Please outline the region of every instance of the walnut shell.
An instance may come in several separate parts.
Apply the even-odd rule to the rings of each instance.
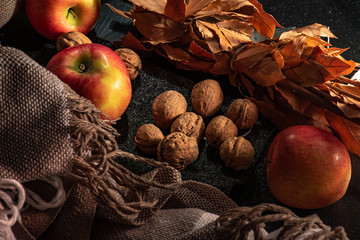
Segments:
[[[197,140],[198,144],[203,135],[205,128],[205,124],[202,117],[199,115],[193,112],[185,112],[187,113],[182,114],[177,118],[176,119],[171,126],[170,131],[171,133],[176,132],[181,132],[190,137],[193,137]]]
[[[223,101],[223,92],[219,84],[216,80],[206,79],[196,84],[193,88],[191,92],[191,101],[194,112],[198,113],[200,115],[205,118],[209,117],[213,115],[219,111],[222,105]]]
[[[198,145],[196,139],[188,136],[180,132],[174,132],[166,136],[159,144],[157,148],[157,155],[158,161],[163,161],[167,162],[172,166],[179,170],[182,170],[197,159],[199,152]]]
[[[92,42],[87,36],[80,32],[72,31],[73,32],[68,32],[61,35],[57,38],[56,43],[57,50],[58,52],[66,48],[74,46],[79,44],[92,43]]]
[[[187,111],[187,102],[184,96],[178,92],[173,90],[169,90],[162,93],[155,98],[152,105],[152,111],[155,124],[159,127],[163,129],[168,129],[177,117]]]
[[[132,49],[126,48],[119,48],[115,50],[115,53],[120,56],[120,57],[123,61],[127,69],[131,80],[135,80],[142,68],[142,64],[140,56],[134,51]]]
[[[256,122],[258,118],[258,109],[257,107],[251,100],[247,99],[235,99],[229,106],[227,111],[227,115],[237,126],[239,130],[246,129],[247,129],[253,126]]]
[[[254,149],[252,145],[249,141],[242,137],[233,137],[229,138],[222,143],[219,150],[221,159],[225,162],[226,166],[238,171],[248,169],[252,163],[255,153]]]
[[[144,124],[138,128],[136,135],[134,140],[139,149],[143,152],[149,155],[155,155],[157,150],[157,146],[159,143],[164,137],[164,136],[162,132],[158,127],[153,124]]]
[[[211,146],[218,149],[223,142],[227,139],[231,137],[237,136],[238,132],[238,128],[237,127],[233,122],[232,120],[222,115],[221,115],[212,119],[208,125],[206,129],[205,134],[207,140],[210,145]]]

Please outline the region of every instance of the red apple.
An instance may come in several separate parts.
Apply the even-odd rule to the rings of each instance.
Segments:
[[[118,119],[126,110],[130,102],[132,94],[132,88],[128,72],[121,58],[111,49],[103,45],[95,43],[88,43],[67,48],[54,55],[49,61],[46,68],[56,75],[59,79],[66,83],[76,92],[80,95],[88,99],[99,109],[109,116],[113,120]]]
[[[54,40],[62,34],[67,32],[74,31],[80,32],[87,34],[95,24],[99,16],[101,4],[101,0],[26,0],[25,5],[27,17],[35,30],[43,36],[51,40]]]
[[[273,196],[281,202],[291,207],[306,209],[315,209],[325,207],[330,205],[341,199],[347,190],[351,176],[351,163],[349,153],[340,140],[330,133],[324,130],[311,126],[300,125],[287,128],[278,133],[274,139],[268,151],[266,162],[266,170],[268,186]]]

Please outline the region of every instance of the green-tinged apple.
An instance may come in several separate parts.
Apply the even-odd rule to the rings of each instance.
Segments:
[[[80,95],[88,99],[99,109],[108,116],[112,120],[116,121],[126,110],[131,100],[132,92],[132,88],[128,72],[125,65],[120,57],[111,49],[101,44],[92,43],[82,44],[67,48],[55,54],[49,61],[46,68],[57,76],[61,80],[70,86],[76,92]]]
[[[328,206],[336,202],[342,198],[346,192],[351,178],[351,162],[349,154],[342,142],[332,134],[324,130],[311,126],[300,125],[287,128],[278,133],[271,144],[266,157],[266,168],[267,180],[270,191],[276,199],[288,206],[303,209],[315,209]]]
[[[97,21],[99,16],[101,5],[101,0],[26,0],[25,7],[27,16],[31,24],[38,33],[51,40],[54,40],[62,34],[67,32],[74,31],[80,32],[86,34],[91,30]]]

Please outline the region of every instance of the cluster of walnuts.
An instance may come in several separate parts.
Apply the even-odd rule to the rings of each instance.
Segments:
[[[210,146],[219,150],[221,159],[225,162],[227,166],[237,170],[245,169],[249,167],[254,156],[254,149],[251,143],[243,137],[238,135],[239,130],[251,128],[256,122],[258,118],[258,110],[255,104],[247,99],[236,99],[229,105],[226,116],[222,115],[214,117],[206,127],[203,119],[212,117],[219,111],[223,103],[224,96],[221,88],[218,82],[212,79],[206,79],[196,84],[191,91],[191,101],[193,112],[187,112],[187,102],[184,96],[178,92],[173,90],[169,90],[162,93],[155,98],[152,105],[152,109],[154,124],[148,123],[139,127],[135,137],[135,142],[140,150],[149,155],[157,155],[158,161],[165,161],[180,171],[193,162],[198,158],[199,150],[198,145],[204,134]],[[165,137],[162,130],[171,130]]]

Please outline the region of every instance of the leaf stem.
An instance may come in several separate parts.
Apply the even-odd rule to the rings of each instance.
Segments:
[[[329,83],[324,83],[325,86],[329,88],[346,96],[352,98],[357,101],[360,101],[360,97],[351,93],[348,92]]]
[[[345,77],[344,76],[340,76],[336,78],[337,80],[345,83],[351,84],[355,86],[360,87],[360,82],[358,81],[353,80]]]
[[[314,104],[327,109],[338,115],[343,116],[344,116],[343,112],[341,111],[335,106],[312,92],[286,79],[284,80],[279,81],[276,83],[282,86],[289,87],[294,90],[294,93],[298,94],[304,97],[309,99]]]

